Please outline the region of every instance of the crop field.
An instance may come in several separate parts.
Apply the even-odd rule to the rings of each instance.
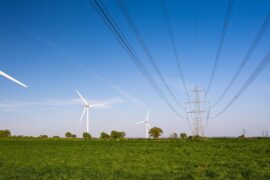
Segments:
[[[270,139],[208,139],[199,141],[193,140],[132,140],[110,141],[94,140],[90,141],[61,139],[57,140],[50,139],[14,140],[0,140],[0,179],[181,179],[262,179],[270,179]]]

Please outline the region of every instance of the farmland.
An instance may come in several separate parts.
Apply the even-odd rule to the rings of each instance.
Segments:
[[[270,139],[218,139],[194,140],[125,140],[118,141],[107,140],[94,140],[90,141],[58,139],[36,139],[22,140],[2,139],[0,142],[0,179],[102,179],[199,179],[210,179],[208,178],[221,179],[227,178],[234,179],[270,179]]]

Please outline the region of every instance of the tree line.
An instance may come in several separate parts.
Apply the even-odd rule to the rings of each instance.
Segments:
[[[127,134],[123,131],[117,131],[113,130],[110,134],[103,132],[100,133],[100,139],[124,139],[126,135]],[[41,135],[37,137],[27,136],[12,136],[10,131],[8,130],[0,130],[0,139],[1,137],[5,137],[24,138],[50,138],[46,135]],[[161,128],[157,127],[152,127],[154,128],[151,128],[149,132],[148,132],[151,138],[157,139],[158,138],[162,135],[163,131]],[[77,138],[76,134],[72,134],[71,132],[66,132],[65,134],[65,138]],[[82,135],[83,139],[92,139],[92,137],[90,133],[84,132]],[[175,133],[174,133],[168,138],[176,138],[179,136]],[[179,137],[184,138],[188,137],[187,136],[185,133],[181,133]],[[52,136],[52,138],[60,138],[60,136]]]
[[[103,132],[100,133],[99,139],[107,140],[108,139],[124,139],[126,135],[127,134],[123,131],[117,131],[113,130],[110,134]],[[10,138],[8,137],[17,138],[40,138],[42,139],[49,138],[48,135],[41,135],[37,137],[31,136],[20,136],[22,135],[16,136],[12,136],[10,130],[0,130],[0,138]],[[189,136],[185,133],[181,133],[178,135],[177,133],[173,133],[167,138],[172,139],[179,139],[177,138],[184,139],[200,139],[203,137],[197,136]],[[149,130],[150,139],[151,138],[155,138],[153,139],[161,138],[159,137],[163,134],[163,130],[161,128],[157,127],[154,127]],[[85,132],[82,134],[83,139],[88,140],[92,139],[91,133]],[[71,133],[72,132],[66,132],[65,134],[65,138],[70,138],[68,139],[77,138],[77,136],[76,135]],[[243,135],[241,135],[240,134],[239,139],[243,139],[247,138]],[[52,136],[53,139],[62,138],[59,136]]]

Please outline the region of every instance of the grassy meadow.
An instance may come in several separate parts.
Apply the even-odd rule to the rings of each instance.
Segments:
[[[98,140],[86,141],[82,140],[50,139],[36,139],[22,140],[2,139],[0,142],[0,179],[270,179],[270,139],[217,139],[195,140],[128,140],[114,141]]]

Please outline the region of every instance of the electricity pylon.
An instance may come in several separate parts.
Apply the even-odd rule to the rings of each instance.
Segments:
[[[200,94],[201,92],[205,93],[205,91],[198,88],[200,87],[196,86],[195,86],[194,90],[189,91],[194,93],[194,99],[193,101],[185,102],[188,104],[192,104],[194,105],[194,109],[187,113],[190,113],[193,120],[192,123],[192,130],[193,135],[205,136],[204,135],[204,129],[203,122],[203,118],[202,114],[206,112],[202,106],[202,104],[205,104],[206,102],[205,100],[201,101],[200,96],[201,98]]]

